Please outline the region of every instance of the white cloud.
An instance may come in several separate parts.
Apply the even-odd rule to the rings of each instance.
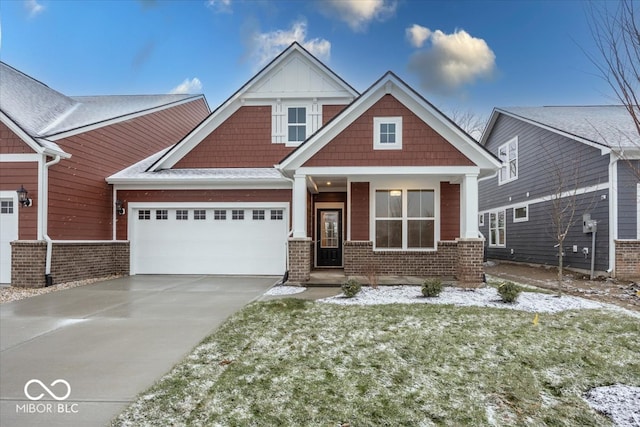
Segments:
[[[296,41],[311,53],[319,59],[325,61],[330,58],[331,43],[325,39],[317,38],[307,40],[307,25],[305,21],[298,21],[293,23],[290,29],[286,30],[277,30],[265,33],[255,33],[252,38],[251,55],[256,61],[258,67],[265,65],[292,43]]]
[[[196,77],[190,80],[187,77],[182,83],[175,87],[169,92],[172,94],[186,94],[199,93],[202,88],[202,84],[200,80]]]
[[[37,2],[37,0],[24,0],[24,4],[29,14],[29,17],[34,17],[44,11],[45,7]]]
[[[425,27],[415,24],[410,27],[406,29],[406,35],[413,47],[419,48],[423,46],[424,42],[428,39],[431,34],[431,30]]]
[[[231,5],[232,1],[230,0],[207,0],[206,4],[210,8],[219,13],[231,13],[232,11]]]
[[[411,56],[408,68],[419,76],[421,85],[424,89],[445,94],[453,92],[463,86],[474,82],[479,79],[491,78],[496,70],[495,55],[484,40],[473,37],[463,30],[457,30],[451,34],[446,34],[439,30],[432,32],[426,28],[430,33],[426,40],[430,40],[431,46],[416,52]]]
[[[383,21],[392,16],[395,12],[397,5],[397,0],[328,0],[322,3],[322,7],[326,15],[342,20],[354,31],[358,32],[365,31],[369,23],[373,20]]]

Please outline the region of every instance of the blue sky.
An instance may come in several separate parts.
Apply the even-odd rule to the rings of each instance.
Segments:
[[[365,90],[388,70],[392,70],[427,99],[446,112],[455,109],[488,117],[494,106],[613,104],[610,90],[585,54],[594,50],[584,2],[578,0],[496,1],[465,1],[357,0],[310,1],[215,0],[164,1],[160,0],[128,1],[0,0],[0,59],[67,95],[144,94],[184,91],[205,94],[212,110],[248,80],[267,62],[295,39],[359,91]]]

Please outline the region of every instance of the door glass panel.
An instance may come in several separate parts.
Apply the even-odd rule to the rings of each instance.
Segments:
[[[323,211],[321,214],[321,248],[339,248],[339,236],[338,229],[339,213],[336,211]]]

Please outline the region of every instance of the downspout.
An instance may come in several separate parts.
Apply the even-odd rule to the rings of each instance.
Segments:
[[[617,169],[618,157],[613,151],[610,152],[609,173],[609,256],[609,268],[607,272],[615,278],[615,256],[616,254],[615,241],[618,237],[618,198],[617,189],[618,173]]]
[[[48,234],[48,169],[52,166],[60,162],[61,158],[60,155],[55,155],[54,159],[49,162],[45,163],[43,178],[43,192],[41,193],[42,209],[43,214],[42,219],[42,227],[43,237],[47,244],[46,254],[45,275],[45,285],[50,287],[53,283],[51,275],[52,247],[52,241]]]

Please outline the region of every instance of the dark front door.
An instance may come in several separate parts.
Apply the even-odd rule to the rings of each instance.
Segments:
[[[317,267],[338,267],[342,266],[342,209],[318,209],[317,214]]]

